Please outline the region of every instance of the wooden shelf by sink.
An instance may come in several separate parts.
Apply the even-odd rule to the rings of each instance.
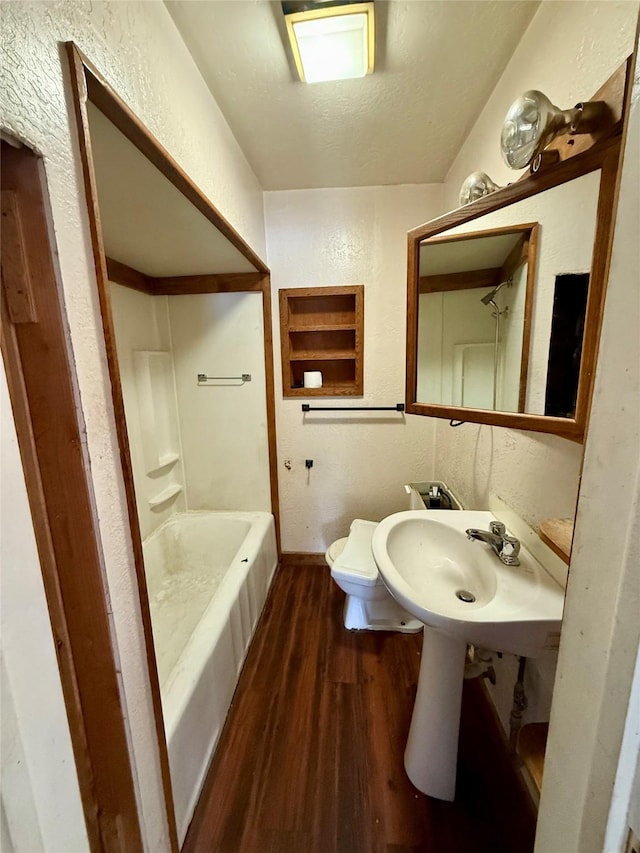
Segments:
[[[546,745],[549,727],[548,723],[534,723],[523,726],[519,734],[518,743],[518,752],[539,794],[541,789],[543,776]]]
[[[570,556],[573,536],[574,524],[573,519],[563,519],[551,518],[541,522],[539,526],[539,534],[542,540],[568,565],[570,560]]]

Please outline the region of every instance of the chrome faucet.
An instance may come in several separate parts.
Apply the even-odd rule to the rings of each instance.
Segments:
[[[498,521],[491,521],[489,527],[489,531],[471,528],[466,530],[467,537],[471,540],[478,540],[489,544],[502,562],[507,565],[514,566],[518,566],[520,563],[518,556],[520,548],[520,543],[518,539],[506,534],[506,528],[504,524]]]

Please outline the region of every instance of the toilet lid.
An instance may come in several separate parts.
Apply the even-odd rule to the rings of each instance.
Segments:
[[[366,586],[383,585],[383,582],[374,559],[371,546],[373,533],[378,523],[356,519],[351,524],[350,533],[343,547],[334,562],[331,571],[332,576],[337,580],[341,579]],[[337,544],[344,540],[338,540]]]
[[[328,548],[326,552],[326,558],[330,566],[332,566],[343,550],[347,541],[348,537],[343,537],[333,542]]]

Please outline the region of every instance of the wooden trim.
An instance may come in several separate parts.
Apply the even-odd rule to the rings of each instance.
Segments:
[[[519,393],[518,406],[519,412],[524,413],[526,402],[526,393],[531,347],[531,343],[533,308],[537,270],[537,255],[539,239],[539,226],[536,222],[532,226],[526,241],[526,256],[524,260],[528,263],[523,324],[523,340],[519,387]],[[524,254],[525,245],[522,249]]]
[[[472,423],[500,426],[529,431],[549,433],[578,442],[582,442],[584,433],[583,428],[573,419],[544,416],[521,413],[514,413],[496,412],[489,410],[457,407],[434,404],[406,403],[406,409],[407,413]]]
[[[14,323],[37,322],[37,316],[31,277],[29,273],[29,259],[25,251],[24,225],[22,221],[17,193],[13,190],[2,189],[1,194],[1,204],[2,226],[0,233],[2,244],[2,279],[10,320]]]
[[[407,279],[406,302],[406,350],[405,359],[406,363],[405,382],[405,411],[410,414],[422,414],[422,412],[412,412],[409,405],[416,405],[417,395],[417,379],[418,367],[417,358],[418,338],[419,290],[420,242],[410,232],[407,236]]]
[[[318,553],[296,552],[282,552],[280,561],[282,566],[294,566],[299,567],[314,566],[327,568],[327,562],[324,554]]]
[[[419,277],[419,295],[438,292],[450,292],[454,291],[495,286],[500,281],[501,268],[488,268],[490,269],[471,270],[460,272],[423,276]]]
[[[276,541],[278,556],[281,552],[281,536],[277,450],[276,416],[275,401],[273,334],[273,329],[271,299],[272,299],[270,274],[266,273],[262,278],[263,334],[264,340],[265,362],[266,406],[270,481],[270,491],[272,510],[274,516]]]
[[[476,239],[483,239],[487,237],[502,236],[519,233],[524,233],[529,231],[538,223],[534,222],[508,225],[472,232],[464,232],[441,236],[426,237],[424,241],[431,245],[436,245],[440,243],[454,243],[460,241],[467,242]],[[463,208],[459,208],[456,210],[468,210],[469,204]],[[434,223],[439,220],[433,220]],[[417,229],[413,229],[412,233]]]
[[[155,293],[153,278],[125,264],[108,257],[106,259],[107,276],[110,281],[130,288],[151,295]]]
[[[155,277],[153,281],[154,293],[158,295],[179,295],[236,292],[262,292],[265,273],[233,273],[228,274],[191,275],[168,277]]]
[[[174,853],[178,852],[178,843],[168,756],[156,659],[152,631],[141,537],[137,512],[133,475],[111,307],[110,292],[103,241],[88,117],[86,108],[87,90],[85,83],[85,71],[89,77],[82,54],[73,43],[66,43],[71,71],[72,87],[90,231],[108,367],[111,380],[112,403],[119,448],[138,587],[148,672],[165,803],[165,810],[171,848]]]
[[[3,234],[3,242],[20,239],[19,253],[27,260],[26,273],[38,320],[27,318],[14,322],[10,316],[3,286],[1,342],[58,662],[90,847],[92,851],[142,850],[142,840],[120,688],[98,530],[95,517],[90,471],[76,396],[76,380],[62,307],[64,303],[43,165],[40,159],[26,148],[16,149],[2,143],[3,185],[11,187],[24,227],[21,233]]]
[[[68,49],[75,51],[77,62],[82,66],[85,82],[84,90],[91,101],[127,138],[228,240],[260,273],[267,273],[268,269],[262,260],[251,248],[204,194],[119,96],[96,68],[73,42],[67,42]]]
[[[595,375],[602,322],[612,249],[619,188],[619,168],[623,150],[619,147],[608,152],[602,165],[601,181],[597,212],[597,227],[593,253],[585,319],[579,382],[576,406],[576,420],[584,424],[586,430],[589,418]]]

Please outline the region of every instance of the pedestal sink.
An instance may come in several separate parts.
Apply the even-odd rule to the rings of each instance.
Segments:
[[[413,615],[425,625],[419,681],[405,756],[405,767],[412,782],[423,793],[444,800],[454,800],[460,708],[467,643],[529,657],[536,657],[546,645],[550,633],[560,630],[565,592],[526,549],[520,549],[520,566],[505,566],[488,544],[466,539],[467,528],[488,529],[495,516],[489,512],[417,510],[397,513],[384,519],[375,530],[372,542],[373,554],[381,575],[391,594]]]

